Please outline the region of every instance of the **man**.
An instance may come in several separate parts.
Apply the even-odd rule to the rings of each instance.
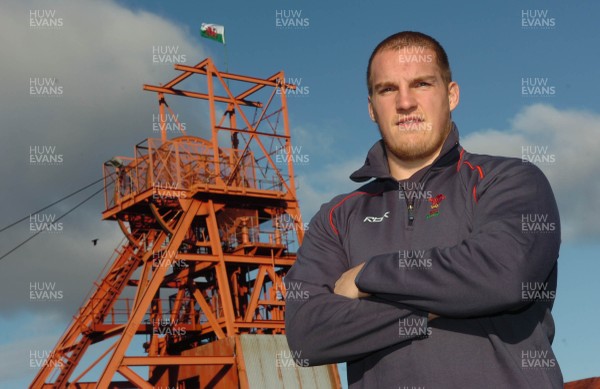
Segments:
[[[350,176],[356,182],[372,180],[353,193],[338,196],[323,206],[312,220],[297,259],[285,279],[288,290],[295,290],[286,303],[286,334],[295,358],[313,365],[346,361],[350,388],[563,388],[562,375],[551,348],[555,328],[551,314],[556,286],[560,231],[558,212],[550,186],[538,167],[520,160],[467,153],[458,143],[458,131],[451,119],[451,112],[459,103],[459,87],[452,79],[447,55],[437,41],[422,33],[402,32],[384,39],[371,54],[367,73],[369,114],[379,128],[382,139],[369,150],[364,166]]]

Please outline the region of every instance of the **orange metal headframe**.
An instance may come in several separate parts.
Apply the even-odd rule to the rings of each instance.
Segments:
[[[295,251],[302,241],[304,231],[296,195],[290,134],[285,91],[296,87],[285,83],[282,71],[264,79],[220,72],[209,58],[194,66],[174,65],[181,74],[162,86],[145,85],[144,90],[156,92],[158,97],[160,138],[149,138],[135,146],[134,157],[116,157],[104,164],[106,209],[102,218],[117,221],[126,239],[108,271],[104,274],[34,380],[32,387],[131,387],[151,388],[159,384],[186,387],[248,387],[249,383],[245,370],[240,336],[257,335],[277,336],[284,333],[285,287],[282,281],[296,257]],[[209,139],[192,135],[193,129],[185,128],[167,103],[166,96],[193,98],[207,102],[210,125]],[[98,358],[84,365],[82,359],[88,348],[97,343],[105,348]],[[137,336],[145,337],[144,355],[136,355],[131,341]],[[96,383],[88,378],[91,369],[104,366]],[[143,377],[133,366],[148,366],[148,377]],[[169,122],[173,117],[177,136],[170,137]],[[328,369],[332,382],[337,382],[335,366]],[[128,382],[115,382],[117,372]],[[79,366],[79,376],[71,378]]]

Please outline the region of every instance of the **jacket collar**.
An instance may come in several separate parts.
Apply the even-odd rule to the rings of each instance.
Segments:
[[[379,141],[372,146],[367,155],[364,165],[359,169],[350,175],[350,179],[356,182],[362,182],[367,181],[372,178],[387,179],[393,179],[390,174],[384,142],[381,138]],[[430,168],[440,167],[455,163],[459,157],[459,135],[457,127],[453,121],[452,128],[443,144],[440,154],[431,165],[425,167],[415,174],[423,173]]]

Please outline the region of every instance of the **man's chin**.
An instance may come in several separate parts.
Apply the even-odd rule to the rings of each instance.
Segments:
[[[421,151],[409,150],[399,150],[391,150],[391,152],[398,160],[406,162],[413,162],[425,160],[431,158],[435,152],[424,151],[420,152]]]
[[[432,124],[427,122],[419,122],[417,123],[413,123],[409,125],[398,125],[394,126],[398,132],[403,133],[412,134],[427,133],[431,133],[432,128]]]
[[[416,144],[412,142],[408,144],[406,144],[399,146],[391,146],[386,142],[386,146],[387,152],[393,154],[398,160],[406,162],[414,162],[427,160],[432,158],[440,149],[440,147],[436,145]]]

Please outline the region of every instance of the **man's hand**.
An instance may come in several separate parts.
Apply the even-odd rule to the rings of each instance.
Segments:
[[[342,274],[335,284],[334,293],[343,296],[353,299],[368,297],[370,294],[362,292],[356,287],[355,279],[358,274],[363,267],[364,266],[364,262],[359,265],[352,268]]]

